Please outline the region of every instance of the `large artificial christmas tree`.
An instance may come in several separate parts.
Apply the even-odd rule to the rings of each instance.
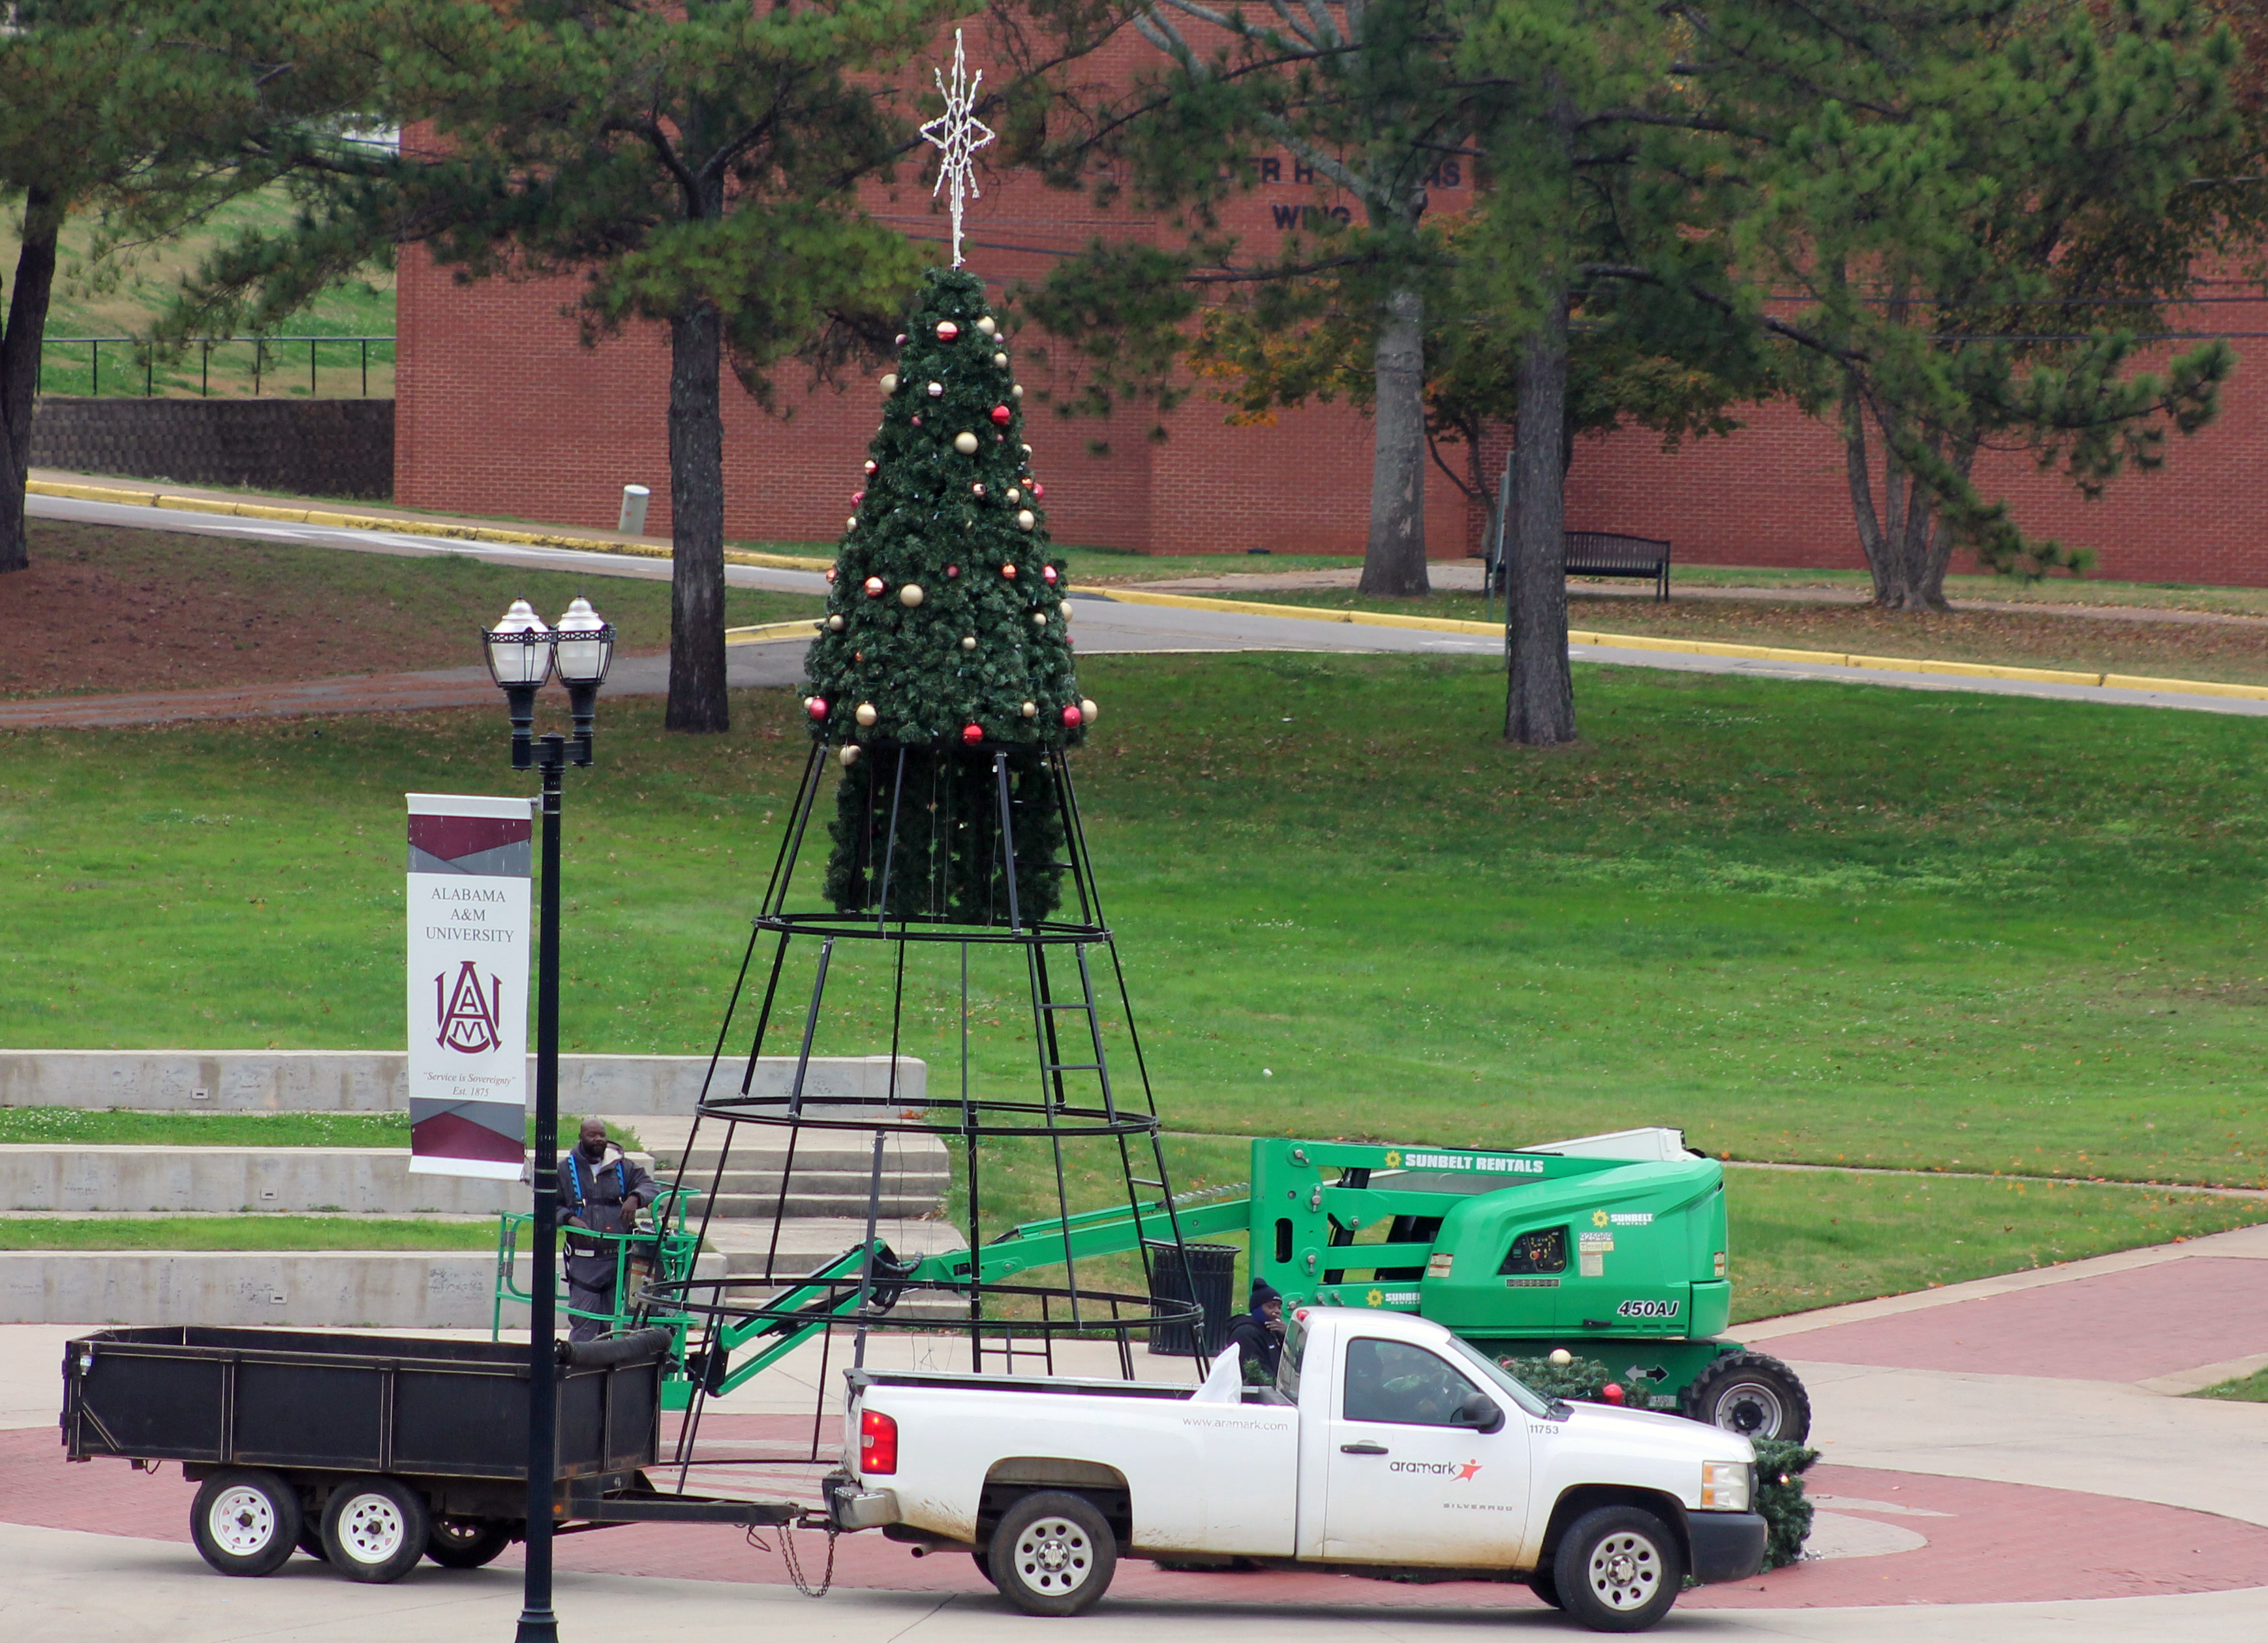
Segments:
[[[979,279],[958,268],[930,270],[901,341],[896,369],[880,379],[885,407],[834,567],[825,627],[809,652],[806,708],[814,736],[836,748],[843,768],[825,893],[841,911],[881,907],[887,917],[989,924],[1043,918],[1059,902],[1063,835],[1049,754],[1079,742],[1095,711],[1076,683],[1063,558],[1049,548],[1009,350]],[[1002,816],[1013,835],[1013,896],[1005,869]]]

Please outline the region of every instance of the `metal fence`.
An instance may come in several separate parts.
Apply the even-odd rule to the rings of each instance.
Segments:
[[[216,348],[247,345],[253,348],[252,370],[253,394],[261,394],[264,379],[282,380],[289,365],[280,351],[287,345],[306,344],[307,390],[311,397],[319,392],[319,349],[328,345],[357,347],[360,396],[368,397],[372,345],[391,349],[397,339],[392,335],[299,335],[183,339],[185,344],[199,350],[199,397],[210,397],[212,354]],[[91,376],[90,397],[100,397],[102,350],[105,344],[125,344],[128,350],[127,372],[138,363],[144,377],[144,397],[155,397],[156,350],[146,340],[126,335],[109,336],[52,336],[42,339],[40,378],[44,380],[49,347],[86,348]]]

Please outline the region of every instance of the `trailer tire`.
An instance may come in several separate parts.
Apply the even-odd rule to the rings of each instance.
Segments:
[[[1033,1616],[1066,1617],[1083,1613],[1101,1598],[1114,1576],[1116,1556],[1116,1536],[1101,1511],[1082,1495],[1061,1491],[1043,1491],[1021,1497],[1007,1510],[993,1531],[988,1551],[989,1572],[996,1587],[1012,1605]]]
[[[1561,1538],[1553,1564],[1552,1579],[1563,1611],[1592,1631],[1627,1632],[1646,1630],[1669,1611],[1682,1587],[1685,1569],[1675,1535],[1655,1514],[1634,1507],[1605,1507],[1586,1514],[1569,1527]]]
[[[1783,1362],[1764,1354],[1742,1351],[1724,1355],[1707,1366],[1685,1390],[1680,1410],[1687,1418],[1748,1437],[1800,1442],[1808,1436],[1811,1416],[1808,1396],[1798,1376]]]
[[[510,1525],[499,1520],[455,1516],[437,1516],[432,1519],[424,1556],[438,1566],[455,1569],[474,1569],[486,1566],[505,1551],[512,1539]]]
[[[319,1560],[328,1561],[328,1554],[323,1544],[320,1514],[313,1518],[307,1518],[303,1509],[301,1525],[297,1536],[297,1549],[305,1554]]]
[[[271,1573],[289,1559],[301,1533],[302,1515],[296,1491],[271,1471],[229,1468],[212,1474],[202,1482],[190,1507],[193,1538],[200,1555],[213,1569],[230,1576],[259,1577]]]
[[[328,1560],[350,1579],[366,1583],[388,1583],[403,1576],[424,1554],[430,1543],[429,1514],[421,1496],[397,1480],[381,1476],[350,1479],[333,1489],[323,1518],[323,1542]]]

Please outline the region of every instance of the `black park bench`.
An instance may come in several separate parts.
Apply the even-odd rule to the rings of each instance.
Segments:
[[[1565,571],[1566,575],[1646,579],[1655,582],[1657,601],[1666,601],[1668,597],[1672,543],[1615,533],[1571,530],[1565,532]]]

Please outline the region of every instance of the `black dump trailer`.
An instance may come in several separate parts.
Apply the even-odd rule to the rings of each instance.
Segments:
[[[528,1348],[510,1343],[184,1326],[110,1329],[67,1344],[62,1433],[69,1461],[125,1458],[141,1470],[171,1460],[201,1485],[191,1510],[194,1540],[208,1564],[225,1574],[266,1575],[301,1549],[363,1582],[397,1580],[423,1556],[448,1567],[477,1567],[526,1536]],[[793,1503],[716,1499],[658,1492],[645,1475],[658,1458],[661,1382],[671,1337],[659,1329],[604,1341],[558,1345],[556,1533],[652,1520],[773,1525],[801,1521]]]

